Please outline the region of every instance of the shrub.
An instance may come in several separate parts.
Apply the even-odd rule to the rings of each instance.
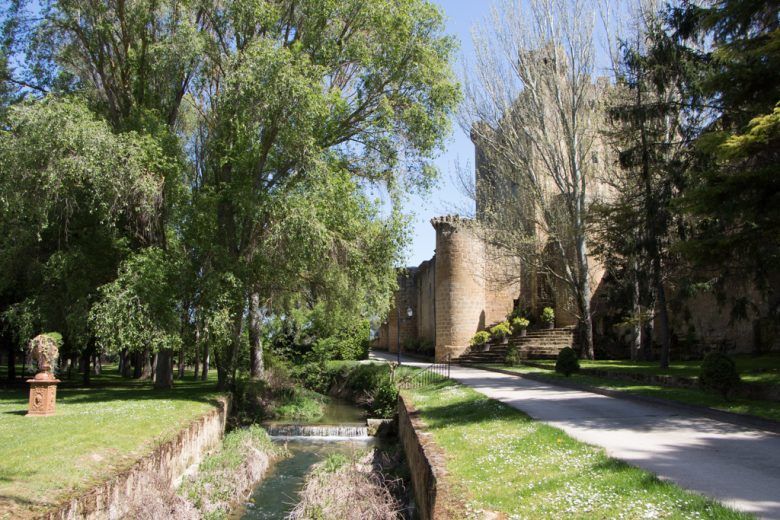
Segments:
[[[369,411],[372,417],[385,418],[393,417],[396,411],[399,391],[395,384],[389,379],[383,379],[375,387],[368,392],[370,399],[368,406]]]
[[[530,323],[528,319],[520,317],[512,319],[512,324],[511,326],[513,334],[517,334],[524,330],[528,327]]]
[[[471,338],[470,344],[472,347],[476,346],[480,346],[486,344],[490,340],[491,336],[489,332],[485,331],[479,331]]]
[[[505,360],[505,364],[509,366],[517,366],[520,362],[520,358],[519,351],[516,345],[511,345],[508,349]]]
[[[419,345],[419,353],[427,356],[430,355],[434,355],[435,351],[435,346],[433,342],[428,340],[422,340]]]
[[[386,364],[362,364],[353,368],[346,377],[345,388],[355,397],[358,402],[367,408],[372,417],[392,417],[396,410],[398,394],[398,390],[391,378],[390,367]]]
[[[541,319],[543,322],[548,323],[554,323],[555,318],[555,314],[554,310],[550,307],[545,307],[542,312]]]
[[[413,338],[406,338],[403,342],[403,351],[412,352],[418,352],[420,349],[420,342]]]
[[[500,341],[504,339],[509,336],[511,332],[509,323],[506,321],[499,323],[490,329],[491,339]]]
[[[737,371],[735,363],[730,357],[723,353],[717,352],[713,352],[706,355],[702,363],[700,371],[699,380],[702,387],[716,391],[722,394],[724,398],[728,398],[729,394],[740,384],[740,377]]]
[[[561,350],[558,355],[555,367],[555,371],[563,374],[567,377],[574,373],[579,371],[580,367],[576,352],[571,347],[566,347]]]

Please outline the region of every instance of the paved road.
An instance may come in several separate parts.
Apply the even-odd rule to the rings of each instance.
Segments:
[[[708,419],[670,407],[640,403],[562,387],[519,377],[459,366],[452,366],[452,378],[490,397],[501,401],[541,421],[560,428],[573,437],[590,444],[603,447],[608,454],[650,471],[681,486],[715,498],[736,509],[756,514],[760,517],[780,520],[780,435]],[[395,356],[380,352],[372,352],[373,358],[395,361]],[[405,358],[405,363],[423,366],[428,364]]]

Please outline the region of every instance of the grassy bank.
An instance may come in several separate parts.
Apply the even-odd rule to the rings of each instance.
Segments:
[[[411,399],[436,442],[447,453],[447,470],[453,486],[465,499],[468,505],[467,517],[482,518],[486,510],[502,513],[511,518],[710,518],[723,519],[750,518],[669,483],[662,482],[651,474],[606,456],[602,450],[574,440],[561,431],[530,419],[527,415],[454,382],[445,383],[405,392]]]
[[[667,369],[660,368],[657,361],[650,362],[623,360],[580,360],[581,368],[586,369],[606,370],[611,372],[656,375],[668,375],[686,377],[698,377],[700,369],[701,361],[673,361]],[[743,381],[750,383],[757,383],[775,385],[780,385],[780,352],[758,356],[746,355],[736,355],[732,357]],[[554,369],[555,360],[536,360],[533,362]]]
[[[399,518],[397,512],[403,510],[403,505],[395,496],[392,488],[398,487],[398,480],[387,480],[383,472],[385,468],[375,466],[378,452],[372,449],[367,452],[356,452],[349,455],[338,453],[331,454],[324,460],[314,466],[307,476],[299,497],[300,501],[288,518],[294,520],[349,519],[388,519]]]
[[[245,499],[259,480],[263,478],[272,460],[283,455],[284,448],[273,444],[265,431],[259,426],[253,425],[246,428],[237,429],[227,434],[219,450],[209,456],[200,464],[196,475],[186,478],[178,491],[178,495],[191,504],[200,512],[203,518],[214,520],[228,518],[232,507],[238,502]]]
[[[150,382],[131,381],[120,378],[113,367],[106,367],[102,375],[94,377],[94,387],[84,388],[63,384],[58,391],[57,415],[50,417],[27,417],[28,388],[0,390],[0,445],[3,455],[0,459],[0,518],[24,518],[31,517],[66,498],[82,492],[130,466],[161,443],[172,438],[180,429],[216,406],[215,381],[195,382],[190,379],[175,382],[174,389],[167,391],[152,390]]]
[[[611,379],[582,374],[574,374],[568,378],[551,370],[541,368],[522,365],[512,367],[496,364],[497,365],[484,365],[489,368],[499,368],[521,374],[532,374],[545,377],[553,380],[566,380],[582,385],[625,392],[632,394],[659,398],[736,413],[752,415],[780,422],[780,402],[734,398],[727,400],[718,394],[694,388],[680,388]],[[586,366],[585,362],[581,361],[582,366]]]

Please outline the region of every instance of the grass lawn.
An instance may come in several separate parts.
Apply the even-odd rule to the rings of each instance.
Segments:
[[[171,438],[184,426],[215,406],[215,381],[193,382],[191,376],[183,381],[175,381],[173,391],[156,391],[151,388],[151,383],[125,380],[116,375],[116,367],[107,366],[101,376],[93,377],[93,387],[80,389],[75,383],[63,382],[58,390],[57,415],[50,417],[27,417],[28,388],[0,389],[0,519],[31,517],[63,499],[87,489],[119,471],[127,468],[157,445]]]
[[[752,518],[726,508],[715,502],[660,480],[651,474],[606,456],[602,450],[576,441],[557,429],[532,420],[525,414],[451,381],[404,393],[412,399],[436,442],[447,453],[447,469],[453,485],[468,501],[467,518],[483,518],[483,510],[504,513],[511,519],[528,518],[592,518],[596,519],[683,518]]]
[[[534,374],[553,379],[567,380],[584,385],[671,400],[732,412],[757,416],[773,420],[780,421],[780,402],[735,398],[726,401],[718,394],[692,388],[688,389],[645,384],[626,381],[621,381],[581,374],[574,374],[568,378],[551,370],[522,365],[511,367],[500,364],[484,365],[491,368],[499,368],[523,374]],[[580,361],[583,368],[591,362]]]
[[[623,360],[579,360],[582,368],[606,370],[615,372],[636,373],[659,375],[671,375],[689,377],[698,377],[701,364],[701,360],[691,361],[673,361],[668,369],[661,369],[656,361],[650,362]],[[746,355],[738,355],[732,356],[743,381],[747,382],[780,385],[780,352],[758,356]],[[555,360],[534,360],[534,363],[542,364],[554,369]]]

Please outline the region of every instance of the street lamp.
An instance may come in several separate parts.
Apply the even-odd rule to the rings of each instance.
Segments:
[[[401,320],[400,307],[398,307],[397,310],[397,364],[400,365],[401,363],[401,352],[400,329],[400,324]],[[409,320],[413,317],[413,309],[410,307],[408,307],[406,313]]]

